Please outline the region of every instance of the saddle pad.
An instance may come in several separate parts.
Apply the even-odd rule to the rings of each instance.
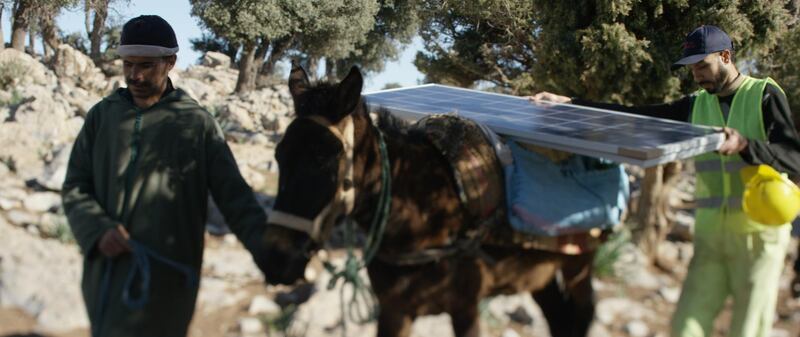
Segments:
[[[479,125],[474,121],[454,115],[440,114],[431,115],[421,119],[415,124],[414,128],[423,131],[427,138],[442,154],[450,165],[458,188],[459,197],[469,215],[479,223],[494,216],[495,212],[503,210],[505,205],[504,177],[503,169],[498,161],[497,154]]]

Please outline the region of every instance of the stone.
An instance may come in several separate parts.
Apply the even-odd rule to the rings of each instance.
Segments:
[[[16,87],[21,84],[38,85],[47,87],[51,87],[55,85],[57,81],[55,74],[51,71],[43,64],[26,53],[17,50],[12,48],[6,48],[0,51],[0,65],[13,68],[18,74],[14,74],[15,80],[11,87]]]
[[[24,227],[28,225],[35,225],[39,220],[37,216],[30,213],[26,211],[20,210],[12,210],[8,212],[7,211],[6,216],[9,222],[14,225],[20,227]]]
[[[646,323],[639,320],[633,320],[635,321],[628,322],[625,326],[625,330],[629,336],[634,337],[646,337],[650,334],[650,330]]]
[[[52,66],[56,74],[61,78],[67,78],[73,81],[78,86],[91,91],[102,93],[106,86],[106,80],[105,76],[99,68],[97,68],[91,58],[66,44],[60,44],[56,50]]]
[[[219,52],[209,51],[211,52],[206,52],[202,58],[201,65],[212,68],[219,67],[226,67],[224,68],[230,67],[231,62],[231,58],[227,55]]]
[[[677,303],[680,296],[681,290],[679,287],[663,287],[659,289],[659,295],[663,298],[668,302],[673,304]]]
[[[241,333],[245,335],[252,335],[262,333],[264,330],[263,324],[258,318],[250,317],[239,318],[239,328]]]
[[[7,211],[14,209],[19,208],[23,205],[22,204],[19,200],[12,200],[7,198],[1,197],[0,198],[0,209]]]
[[[58,209],[61,205],[61,198],[59,194],[51,192],[35,192],[23,200],[23,205],[26,210],[33,212],[46,212]]]
[[[501,337],[520,337],[520,334],[514,330],[509,328],[506,328],[501,335]]]
[[[280,306],[270,299],[263,295],[259,295],[254,297],[251,303],[248,310],[248,314],[252,316],[262,315],[271,316],[280,314],[281,310]]]

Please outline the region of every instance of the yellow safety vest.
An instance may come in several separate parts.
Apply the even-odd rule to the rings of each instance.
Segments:
[[[721,127],[725,126],[735,129],[745,138],[753,140],[766,140],[763,121],[762,102],[763,93],[768,83],[782,90],[772,78],[758,79],[746,77],[736,92],[726,122],[720,108],[718,97],[703,90],[699,91],[694,101],[691,122],[698,125],[716,126]],[[696,204],[700,211],[704,208],[719,209],[726,211],[741,211],[742,197],[744,190],[744,184],[740,176],[740,170],[747,165],[739,155],[723,155],[713,152],[695,156],[695,166],[697,173],[697,181],[695,195]]]

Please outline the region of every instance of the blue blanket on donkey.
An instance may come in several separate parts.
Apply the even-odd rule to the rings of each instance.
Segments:
[[[578,155],[574,155],[559,163],[555,163],[545,156],[526,149],[510,140],[508,144],[513,157],[513,164],[505,166],[508,214],[512,227],[519,231],[537,235],[554,236],[587,231],[594,228],[608,228],[618,224],[627,204],[629,196],[629,187],[628,178],[622,166],[608,161]]]

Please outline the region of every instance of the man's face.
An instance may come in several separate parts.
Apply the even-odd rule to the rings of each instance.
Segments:
[[[724,51],[725,52],[712,53],[699,62],[688,66],[692,73],[694,81],[701,87],[711,94],[719,92],[723,87],[729,71],[727,67],[726,57],[730,52]],[[728,53],[724,55],[723,53]]]
[[[175,57],[153,57],[127,56],[122,58],[123,62],[123,72],[126,83],[133,96],[141,99],[145,99],[161,95],[163,91],[168,74],[175,64]]]

